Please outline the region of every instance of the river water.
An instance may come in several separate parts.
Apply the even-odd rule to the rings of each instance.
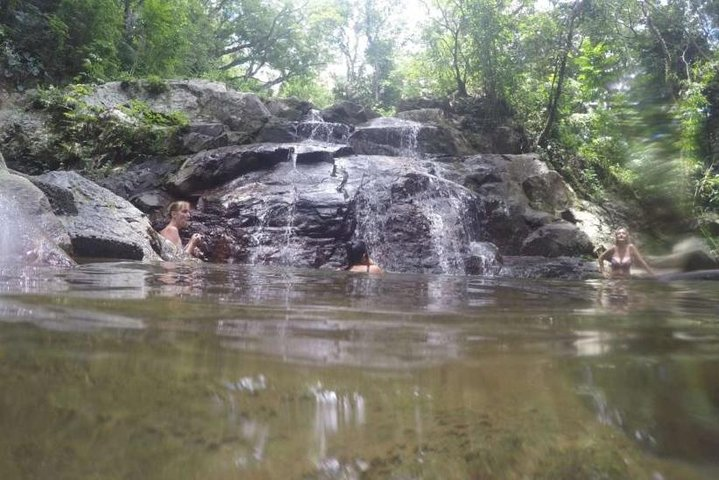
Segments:
[[[719,317],[716,283],[661,283],[647,280],[567,282],[455,276],[387,274],[375,277],[345,272],[239,266],[121,263],[90,263],[66,270],[4,266],[0,274],[0,479],[711,479],[719,478]]]

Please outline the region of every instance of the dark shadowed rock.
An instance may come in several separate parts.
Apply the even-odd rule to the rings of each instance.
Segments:
[[[180,133],[179,138],[181,145],[180,151],[188,153],[196,153],[203,150],[218,148],[229,145],[229,130],[223,123],[193,123],[186,130]]]
[[[358,104],[347,101],[343,101],[319,112],[324,121],[335,123],[341,123],[349,125],[356,125],[364,123],[380,116],[375,112]]]
[[[573,224],[561,220],[556,222],[543,226],[532,232],[524,241],[521,250],[521,255],[536,256],[555,257],[567,255],[571,256],[592,255],[594,250],[594,246],[586,234],[579,229]]]
[[[274,98],[265,101],[265,104],[272,115],[279,118],[292,121],[299,121],[309,113],[313,107],[312,103],[295,97],[291,97],[287,98]]]
[[[498,274],[502,268],[503,260],[498,248],[494,244],[487,242],[470,242],[468,250],[468,255],[465,261],[465,273],[469,275],[478,275],[493,276]]]
[[[186,196],[193,195],[204,190],[220,186],[250,172],[272,169],[277,163],[284,162],[299,164],[321,162],[332,163],[335,156],[346,155],[352,152],[346,146],[336,144],[305,143],[301,144],[256,144],[241,146],[234,146],[202,152],[187,159],[180,169],[167,180],[166,185],[173,191]]]
[[[277,163],[288,160],[290,152],[288,147],[282,147],[275,144],[256,144],[241,146],[230,146],[201,152],[188,158],[177,172],[168,179],[167,186],[181,195],[187,195],[218,186],[230,181],[237,177],[255,170],[269,169]]]

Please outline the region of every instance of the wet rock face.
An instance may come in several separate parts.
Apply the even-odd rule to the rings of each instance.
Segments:
[[[372,258],[386,269],[398,271],[464,272],[470,241],[479,238],[477,215],[471,193],[459,185],[432,175],[427,169],[405,158],[365,156],[350,156],[335,159],[334,165],[326,163],[280,163],[268,171],[254,173],[204,194],[195,215],[196,222],[203,225],[210,241],[218,243],[233,261],[248,263],[263,263],[338,268],[344,263],[344,243],[354,238],[363,239],[368,245]]]
[[[456,141],[446,129],[409,120],[386,118],[379,118],[358,126],[348,141],[357,154],[378,155],[405,156],[415,156],[424,154],[441,155],[456,155],[461,152]]]

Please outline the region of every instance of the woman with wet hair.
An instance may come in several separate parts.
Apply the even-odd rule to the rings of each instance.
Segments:
[[[600,273],[604,274],[604,261],[609,261],[611,268],[611,277],[616,278],[626,278],[630,277],[631,267],[635,261],[642,267],[652,276],[654,276],[654,272],[644,259],[635,245],[630,242],[628,230],[622,227],[616,230],[615,235],[615,244],[601,254],[598,258]]]
[[[347,252],[348,265],[345,269],[352,272],[375,273],[383,273],[382,269],[375,264],[370,258],[368,252],[365,242],[361,241],[357,241],[346,244]]]
[[[174,201],[168,207],[168,213],[170,220],[168,225],[159,233],[165,238],[182,251],[194,257],[201,258],[202,254],[198,246],[202,236],[198,233],[194,233],[191,237],[187,245],[183,247],[181,238],[179,233],[180,229],[184,228],[188,225],[190,216],[190,203],[186,201]]]

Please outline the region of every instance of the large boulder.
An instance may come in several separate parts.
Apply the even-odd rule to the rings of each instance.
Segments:
[[[251,139],[271,117],[271,113],[256,94],[238,92],[229,88],[223,83],[200,80],[173,80],[154,87],[138,82],[111,82],[97,86],[91,94],[82,99],[89,105],[109,109],[128,103],[132,100],[142,100],[153,110],[162,113],[182,112],[189,117],[191,123],[221,123],[233,131],[242,133],[245,140]]]
[[[483,154],[462,158],[442,166],[442,175],[464,185],[477,194],[481,200],[483,238],[496,244],[504,255],[518,255],[528,248],[530,252],[537,248],[539,239],[544,239],[549,231],[560,230],[546,238],[564,238],[569,231],[578,231],[576,241],[582,243],[581,248],[571,242],[559,241],[549,250],[552,256],[565,255],[576,255],[578,251],[587,252],[587,246],[583,244],[585,238],[591,246],[589,253],[593,252],[594,246],[609,237],[609,222],[601,210],[578,200],[571,189],[556,172],[552,170],[534,154],[510,155]],[[561,227],[548,226],[563,221],[567,224]],[[526,242],[527,238],[539,229],[530,242]],[[531,253],[531,255],[543,255],[546,253]]]
[[[594,252],[594,246],[587,235],[578,228],[572,223],[561,220],[541,227],[532,232],[523,242],[520,253],[529,256],[538,256],[551,257],[592,255]]]
[[[335,123],[341,123],[349,125],[356,125],[368,122],[370,120],[381,116],[370,109],[349,101],[343,101],[322,110],[320,114],[324,121]]]
[[[275,117],[291,121],[298,121],[308,115],[313,108],[312,103],[295,97],[291,97],[287,98],[273,98],[265,101],[265,104],[271,114]]]
[[[163,252],[163,240],[150,224],[146,216],[129,202],[91,181],[84,178],[75,172],[65,172],[57,171],[38,176],[41,181],[69,191],[75,204],[77,213],[62,215],[58,217],[69,233],[75,255],[82,257],[145,260],[158,260],[162,257],[156,252]]]

